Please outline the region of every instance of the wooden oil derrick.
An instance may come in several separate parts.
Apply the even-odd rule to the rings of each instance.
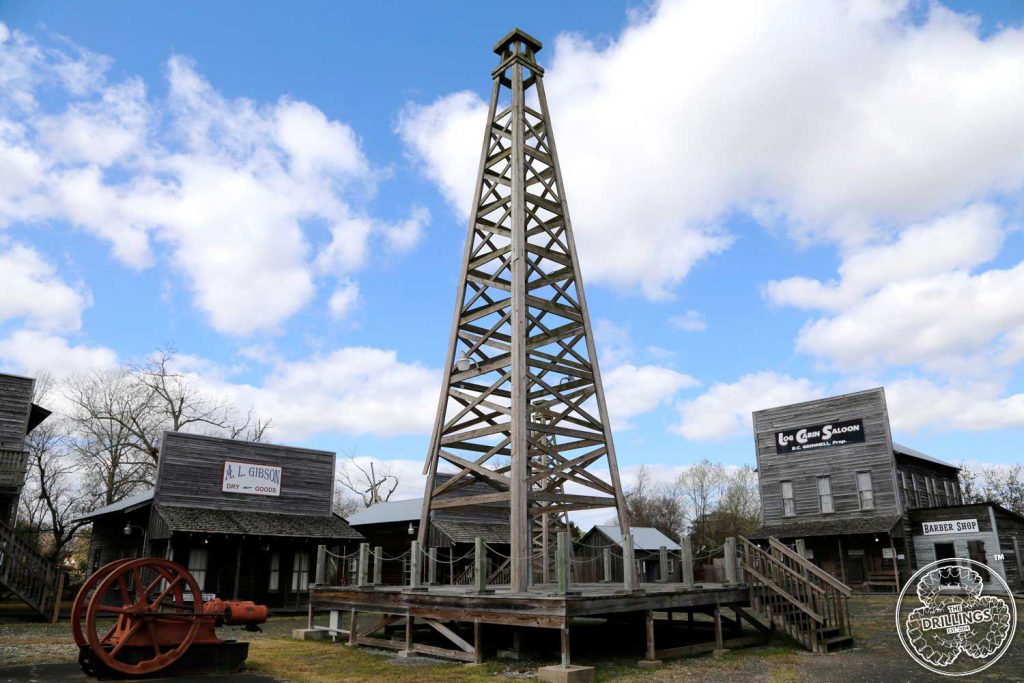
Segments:
[[[516,28],[495,46],[500,65],[492,72],[493,85],[436,419],[424,471],[428,475],[419,533],[420,547],[426,547],[431,510],[492,504],[509,505],[511,540],[511,590],[522,591],[543,577],[531,577],[531,567],[545,567],[553,553],[554,537],[569,511],[615,507],[623,536],[629,531],[608,414],[542,78],[544,72],[535,60],[542,43]],[[481,481],[491,492],[469,494],[461,489]]]

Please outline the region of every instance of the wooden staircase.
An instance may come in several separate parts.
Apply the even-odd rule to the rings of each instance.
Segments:
[[[750,589],[751,608],[775,627],[781,630],[812,652],[827,653],[853,644],[847,601],[851,594],[850,588],[773,537],[768,538],[769,547],[765,549],[740,536],[738,552],[741,571]]]
[[[6,524],[0,523],[0,586],[7,589],[46,619],[56,621],[59,611],[64,574],[56,565],[37,553],[34,549],[16,536],[13,528]]]

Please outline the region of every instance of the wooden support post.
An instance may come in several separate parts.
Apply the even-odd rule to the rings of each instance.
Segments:
[[[420,551],[420,546],[418,541],[415,540],[411,542],[410,553],[410,579],[409,583],[410,587],[416,589],[421,587],[421,582],[422,576],[421,572]]]
[[[668,569],[669,567],[667,546],[659,546],[659,576],[658,581],[664,583],[668,581]]]
[[[58,568],[58,574],[51,623],[56,623],[59,619],[60,611],[65,580],[65,572],[61,569]]]
[[[405,626],[405,651],[404,649],[405,656],[411,656],[413,653],[413,632],[414,618],[411,613],[406,615]]]
[[[567,668],[571,665],[570,650],[570,637],[569,630],[566,626],[561,629],[561,664],[563,668]]]
[[[474,634],[474,663],[479,664],[483,662],[482,649],[482,626],[479,620],[474,620],[473,630]]]
[[[892,557],[893,569],[895,581],[895,592],[899,594],[900,588],[900,576],[897,561],[897,555],[893,539],[890,533],[889,538],[889,544]]]
[[[624,588],[628,591],[633,591],[637,589],[637,577],[633,541],[632,534],[623,536],[622,548],[623,550],[623,566]]]
[[[694,585],[693,557],[691,541],[690,537],[686,535],[680,536],[681,556],[680,562],[682,583],[686,589],[692,589]],[[692,612],[691,614],[691,622],[692,620]]]
[[[482,593],[486,591],[487,583],[487,559],[486,555],[485,544],[482,538],[478,537],[475,540],[474,575],[474,582],[476,593]]]
[[[655,654],[654,611],[652,610],[647,610],[646,615],[646,660],[653,662],[656,658]]]
[[[720,605],[716,604],[714,610],[714,625],[716,645],[716,649],[720,650],[724,649],[724,642],[722,628],[721,608]]]
[[[606,547],[602,549],[603,561],[603,582],[610,582],[613,578],[611,547]]]
[[[318,585],[326,585],[327,581],[326,577],[327,573],[326,566],[326,545],[318,545],[317,550],[317,560],[315,582]]]
[[[349,634],[348,645],[353,646],[357,646],[357,613],[355,609],[350,609]]]
[[[726,583],[732,585],[738,583],[737,558],[737,542],[735,537],[727,537],[724,543],[725,575]]]
[[[312,601],[311,599],[308,606],[307,623],[307,630],[313,630],[314,626],[314,610]]]
[[[795,540],[795,548],[797,553],[801,559],[806,559],[806,545],[804,539],[799,538]],[[808,572],[806,567],[801,567],[801,574],[804,578],[808,578]]]
[[[359,588],[368,585],[369,562],[369,544],[364,542],[359,545],[357,572],[357,579],[356,584]]]
[[[373,553],[374,557],[373,564],[373,584],[378,585],[382,584],[382,576],[383,550],[381,546],[375,546]]]
[[[557,533],[557,544],[556,573],[558,585],[558,593],[563,595],[567,593],[569,589],[569,584],[570,544],[568,532],[564,532]]]
[[[239,596],[239,587],[242,552],[242,547],[243,539],[239,537],[236,552],[236,560],[233,587],[233,599],[237,600]],[[307,571],[308,569],[308,563],[307,565]]]
[[[437,547],[431,547],[428,552],[428,585],[435,585],[437,582]]]
[[[841,542],[841,538],[837,536],[837,540],[839,557],[840,577],[842,582],[845,584],[847,580],[846,578],[845,565],[845,559],[843,555],[843,547]]]

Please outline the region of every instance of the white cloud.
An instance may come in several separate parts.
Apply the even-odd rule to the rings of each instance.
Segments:
[[[608,408],[615,428],[619,430],[631,429],[630,419],[653,410],[670,402],[682,389],[696,386],[700,383],[690,376],[671,369],[654,365],[637,366],[632,364],[625,364],[603,371],[603,381]]]
[[[716,441],[752,433],[752,411],[814,399],[825,395],[825,390],[807,378],[796,378],[767,371],[742,376],[733,383],[715,383],[703,394],[694,399],[682,402],[678,406],[680,421],[672,430],[688,439],[699,441]]]
[[[329,310],[333,318],[338,319],[343,319],[349,316],[358,305],[360,301],[359,287],[357,283],[352,281],[348,281],[340,284],[338,288],[331,296],[328,303]]]
[[[576,35],[559,35],[546,71],[547,90],[580,251],[588,278],[657,298],[666,296],[696,262],[726,248],[731,240],[717,226],[734,211],[746,212],[765,222],[778,223],[794,237],[858,244],[903,223],[919,221],[996,193],[1019,192],[1024,181],[1024,29],[1009,26],[982,40],[976,19],[930,4],[925,21],[906,10],[907,2],[816,2],[811,5],[755,0],[710,3],[684,0],[662,3],[635,18],[617,39],[599,46]],[[406,109],[398,128],[409,150],[462,216],[470,204],[487,107],[476,94],[461,92]]]
[[[907,378],[888,383],[885,388],[893,429],[913,431],[925,427],[934,427],[940,430],[983,430],[1024,427],[1024,394],[1004,395],[1002,384],[993,382],[976,382],[941,385],[929,380],[920,378]]]
[[[200,373],[193,368],[193,379],[212,395],[227,396],[240,408],[253,406],[255,414],[272,418],[274,439],[286,442],[320,434],[371,435],[386,437],[404,434],[427,434],[431,428],[440,389],[440,373],[416,363],[402,362],[394,351],[363,347],[343,347],[330,352],[295,361],[266,358],[274,365],[258,384],[237,383],[230,380],[225,371],[205,365]]]
[[[801,277],[769,282],[764,289],[767,297],[773,304],[808,309],[842,309],[860,302],[864,296],[876,292],[892,282],[970,269],[995,258],[1003,242],[1002,210],[992,205],[980,204],[946,215],[940,216],[927,223],[912,225],[902,230],[893,241],[849,250],[838,269],[839,281],[827,282]]]
[[[109,348],[74,345],[61,337],[38,331],[20,330],[0,340],[0,359],[14,370],[32,376],[48,373],[55,377],[60,378],[95,369],[109,369],[115,367],[118,361],[117,354]]]
[[[35,327],[51,330],[76,330],[80,327],[82,310],[91,303],[91,296],[88,291],[81,287],[76,288],[68,285],[58,275],[56,269],[31,247],[16,243],[6,243],[0,237],[0,322],[13,318],[24,318]]]
[[[667,320],[671,327],[677,330],[689,332],[702,332],[707,330],[707,323],[703,316],[699,311],[693,310],[688,310],[683,314],[671,317]]]
[[[110,243],[116,258],[135,269],[154,265],[157,244],[170,246],[168,258],[181,275],[195,305],[218,331],[239,336],[276,328],[313,299],[317,267],[327,279],[345,283],[367,263],[373,238],[385,243],[398,253],[416,245],[430,214],[414,207],[408,219],[391,224],[373,219],[359,205],[370,198],[382,174],[371,166],[352,127],[330,119],[314,105],[284,97],[267,105],[225,96],[201,76],[193,62],[175,55],[168,62],[166,99],[151,98],[142,80],[106,81],[110,61],[68,44],[48,49],[24,34],[10,31],[0,45],[0,67],[11,67],[0,89],[0,227],[19,222],[66,221]],[[42,104],[34,96],[42,84],[65,90]],[[311,246],[326,228],[332,241],[317,255]]]

